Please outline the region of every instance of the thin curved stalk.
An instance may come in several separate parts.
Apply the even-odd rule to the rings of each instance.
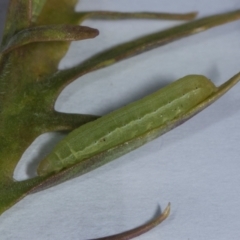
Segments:
[[[106,237],[94,239],[91,240],[129,240],[133,238],[135,238],[149,231],[160,224],[161,223],[169,216],[170,212],[170,202],[167,207],[165,209],[162,214],[159,215],[159,216],[145,224],[141,226],[131,230],[118,234]]]

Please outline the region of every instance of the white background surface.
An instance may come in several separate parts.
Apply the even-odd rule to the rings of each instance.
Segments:
[[[239,186],[240,178],[239,144],[240,140],[240,83],[218,101],[186,123],[152,142],[92,172],[45,191],[27,197],[3,214],[0,221],[0,240],[22,239],[49,240],[63,240],[90,239],[118,233],[141,225],[154,216],[159,205],[163,210],[169,201],[172,203],[171,215],[164,223],[136,239],[147,240],[207,240],[240,240],[240,190]],[[202,74],[210,78],[218,86],[240,70],[240,20],[181,40],[145,53],[102,70],[86,75],[72,84],[63,91],[56,105],[57,111],[98,114],[105,114],[130,102],[138,99],[187,74]],[[69,52],[60,64],[60,68],[65,68],[78,63],[97,52],[111,46],[180,23],[178,22],[147,20],[126,20],[124,21],[87,21],[82,24],[98,28],[101,33],[97,39],[73,43]],[[178,12],[199,11],[199,17],[228,11],[240,8],[239,0],[222,1],[218,0],[181,0],[83,0],[77,5],[77,10],[152,11]],[[58,135],[46,134],[37,139],[24,155],[15,172],[15,179],[26,179],[29,175],[28,164],[45,154],[46,146],[56,141]],[[0,8],[1,16],[5,8]]]

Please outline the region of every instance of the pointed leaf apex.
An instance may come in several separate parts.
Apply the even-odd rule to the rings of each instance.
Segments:
[[[22,46],[28,44],[36,42],[41,42],[64,41],[73,41],[87,39],[96,37],[99,33],[100,32],[96,29],[90,28],[90,27],[74,25],[49,25],[45,26],[39,26],[26,29],[23,30],[16,34],[11,38],[6,46],[3,46],[2,51],[3,52],[5,53]]]

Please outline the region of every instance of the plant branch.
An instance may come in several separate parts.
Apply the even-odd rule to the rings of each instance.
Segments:
[[[52,82],[53,80],[52,88],[56,90],[56,95],[58,95],[65,86],[79,77],[83,75],[101,68],[103,68],[111,65],[122,60],[136,55],[149,50],[166,44],[181,38],[198,33],[223,24],[240,19],[240,10],[231,12],[207,17],[200,19],[187,23],[162,31],[143,37],[137,39],[117,46],[109,49],[88,59],[82,63],[76,66],[69,69],[59,71],[52,76],[51,75]]]
[[[105,11],[91,11],[87,12],[79,12],[78,15],[80,20],[83,21],[86,19],[94,19],[109,20],[130,19],[149,19],[170,20],[191,20],[195,18],[197,14],[197,12],[192,12],[180,14],[181,13],[169,13],[161,12],[163,13],[155,12],[125,12]]]

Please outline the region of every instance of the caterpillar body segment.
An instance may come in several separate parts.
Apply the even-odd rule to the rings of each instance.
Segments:
[[[144,98],[112,112],[94,121],[84,125],[71,132],[68,136],[58,143],[54,149],[40,164],[38,168],[38,175],[44,175],[53,172],[58,172],[65,168],[92,157],[100,153],[134,139],[152,130],[166,125],[175,119],[179,119],[189,111],[214,93],[217,89],[211,81],[202,75],[188,75]]]

